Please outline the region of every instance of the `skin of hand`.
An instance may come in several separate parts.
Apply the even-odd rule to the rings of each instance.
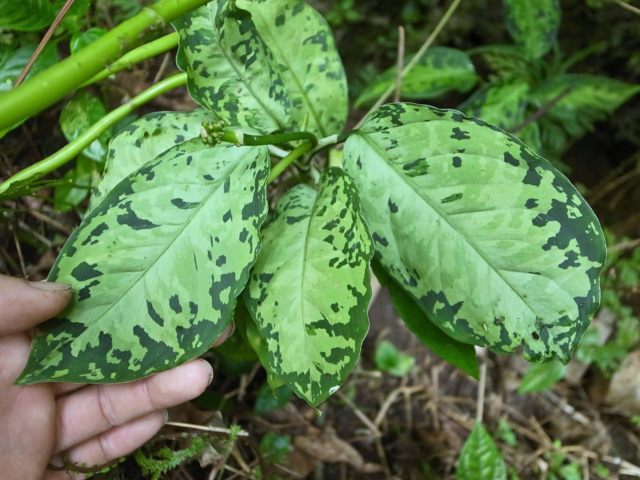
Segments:
[[[80,480],[84,475],[48,469],[47,464],[60,465],[59,452],[66,451],[69,460],[77,464],[102,465],[129,453],[149,440],[160,429],[167,419],[166,408],[183,403],[201,394],[213,379],[213,370],[207,361],[197,359],[170,370],[134,382],[109,385],[86,385],[62,383],[44,383],[27,386],[16,386],[12,384],[24,368],[28,357],[31,340],[26,331],[62,311],[70,299],[72,292],[68,285],[46,282],[29,282],[19,279],[0,275],[0,476],[5,480]],[[230,332],[229,328],[213,345],[221,344]]]

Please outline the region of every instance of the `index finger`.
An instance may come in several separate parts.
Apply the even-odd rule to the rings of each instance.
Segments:
[[[22,332],[54,316],[65,308],[71,297],[72,292],[70,285],[50,282],[29,282],[22,279],[0,275],[0,335],[7,335]]]

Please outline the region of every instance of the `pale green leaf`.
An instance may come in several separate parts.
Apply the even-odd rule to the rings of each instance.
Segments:
[[[403,290],[380,266],[376,260],[372,264],[372,269],[382,286],[387,288],[396,311],[410,330],[418,339],[438,356],[477,379],[479,378],[479,369],[474,345],[459,342],[443,332],[427,315],[417,304],[410,295]]]
[[[489,83],[478,90],[467,100],[458,109],[468,115],[475,117],[504,129],[511,129],[521,123],[525,118],[527,103],[527,96],[529,92],[529,85],[523,80],[516,78],[501,78],[493,83]]]
[[[0,28],[4,28],[25,31],[29,31],[38,30],[48,26],[52,23],[56,15],[54,7],[49,0],[0,0]]]
[[[541,139],[544,146],[555,153],[560,152],[565,147],[568,140],[572,138],[577,138],[594,129],[594,125],[597,121],[605,119],[621,105],[640,91],[640,85],[634,85],[626,83],[607,77],[583,74],[562,74],[550,78],[540,84],[531,91],[530,100],[533,106],[540,109],[554,101],[556,101],[544,114],[539,121],[541,132]]]
[[[106,109],[101,100],[86,90],[80,90],[66,103],[61,112],[59,120],[61,129],[68,142],[72,142],[84,133],[97,122],[107,114]],[[82,151],[85,156],[97,162],[102,163],[105,159],[107,143],[112,135],[110,131],[108,130]]]
[[[540,58],[550,50],[556,41],[557,34],[561,20],[561,10],[558,0],[503,0],[507,17],[507,29],[516,43],[521,46],[526,56],[533,61]]]
[[[544,363],[530,365],[522,380],[522,382],[518,390],[519,393],[539,392],[547,389],[551,387],[557,382],[563,378],[566,370],[566,366],[557,360]]]
[[[360,215],[360,204],[357,191],[351,179],[338,167],[329,167],[323,174],[319,192],[305,185],[298,185],[285,194],[278,203],[274,219],[263,231],[263,247],[252,271],[245,301],[266,346],[268,369],[286,382],[296,394],[315,407],[340,387],[358,359],[362,342],[368,328],[367,310],[371,295],[369,264],[373,249],[367,229]]]
[[[272,53],[292,102],[291,121],[287,128],[291,130],[306,130],[322,137],[341,132],[346,121],[348,108],[347,85],[342,62],[335,46],[332,32],[323,17],[303,0],[240,0],[237,5],[251,12],[251,16],[260,35]]]
[[[510,352],[522,345],[525,358],[539,361],[555,358],[568,361],[599,303],[599,275],[605,256],[604,240],[597,218],[572,184],[548,162],[535,154],[514,137],[497,128],[453,110],[441,110],[419,104],[387,104],[371,114],[362,127],[348,138],[344,148],[344,165],[358,187],[365,216],[376,247],[376,257],[383,267],[443,331],[461,342],[487,346],[497,352]]]
[[[456,480],[507,480],[507,475],[506,466],[499,450],[490,435],[480,421],[476,422],[475,426],[462,449],[456,470]]]
[[[467,54],[459,50],[446,47],[433,47],[425,52],[414,66],[402,79],[402,98],[413,100],[420,100],[434,98],[451,91],[465,92],[471,89],[476,83],[478,79],[472,62]],[[392,67],[373,80],[371,84],[363,91],[356,101],[356,107],[373,104],[388,88],[396,83],[397,67]],[[413,58],[408,56],[405,60],[405,65]]]
[[[249,12],[238,7],[233,0],[221,0],[204,5],[173,22],[180,38],[177,60],[178,67],[188,74],[188,89],[193,99],[207,109],[211,110],[221,119],[233,126],[239,125],[252,127],[264,133],[285,129],[291,117],[291,100],[287,91],[276,60],[256,29]]]
[[[93,209],[119,182],[147,162],[168,149],[176,145],[199,136],[202,122],[215,119],[211,112],[203,109],[197,109],[190,112],[156,112],[145,115],[120,131],[109,143],[103,179],[93,193],[90,201],[89,210]]]
[[[131,381],[175,366],[204,353],[231,322],[237,296],[243,289],[259,248],[259,229],[267,210],[265,186],[269,170],[267,147],[205,146],[200,139],[193,139],[166,151],[120,182],[103,201],[88,214],[66,242],[47,279],[71,284],[74,293],[70,305],[55,318],[43,324],[34,340],[27,366],[17,381],[21,384],[49,381],[108,383]]]
[[[414,365],[415,361],[413,357],[402,353],[388,340],[383,340],[377,345],[374,357],[374,359],[376,366],[379,370],[387,372],[393,375],[402,377],[408,373]]]

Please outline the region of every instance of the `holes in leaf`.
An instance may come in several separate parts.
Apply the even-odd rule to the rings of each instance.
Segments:
[[[535,340],[539,340],[540,338],[539,334],[535,332],[532,332],[532,336]]]

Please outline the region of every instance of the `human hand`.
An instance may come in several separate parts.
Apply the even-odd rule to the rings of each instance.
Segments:
[[[102,465],[129,453],[152,437],[166,421],[166,408],[185,402],[201,394],[214,377],[211,367],[205,360],[194,360],[175,368],[135,382],[121,384],[84,386],[79,384],[57,383],[44,383],[27,386],[12,385],[26,364],[31,340],[25,331],[52,317],[63,309],[71,297],[71,291],[68,285],[42,282],[31,282],[0,275],[0,433],[0,476],[6,480],[55,480],[82,479],[83,475],[47,469],[48,464],[60,465],[59,453],[65,452],[69,460],[77,464]],[[216,343],[221,343],[228,336],[224,333]]]

